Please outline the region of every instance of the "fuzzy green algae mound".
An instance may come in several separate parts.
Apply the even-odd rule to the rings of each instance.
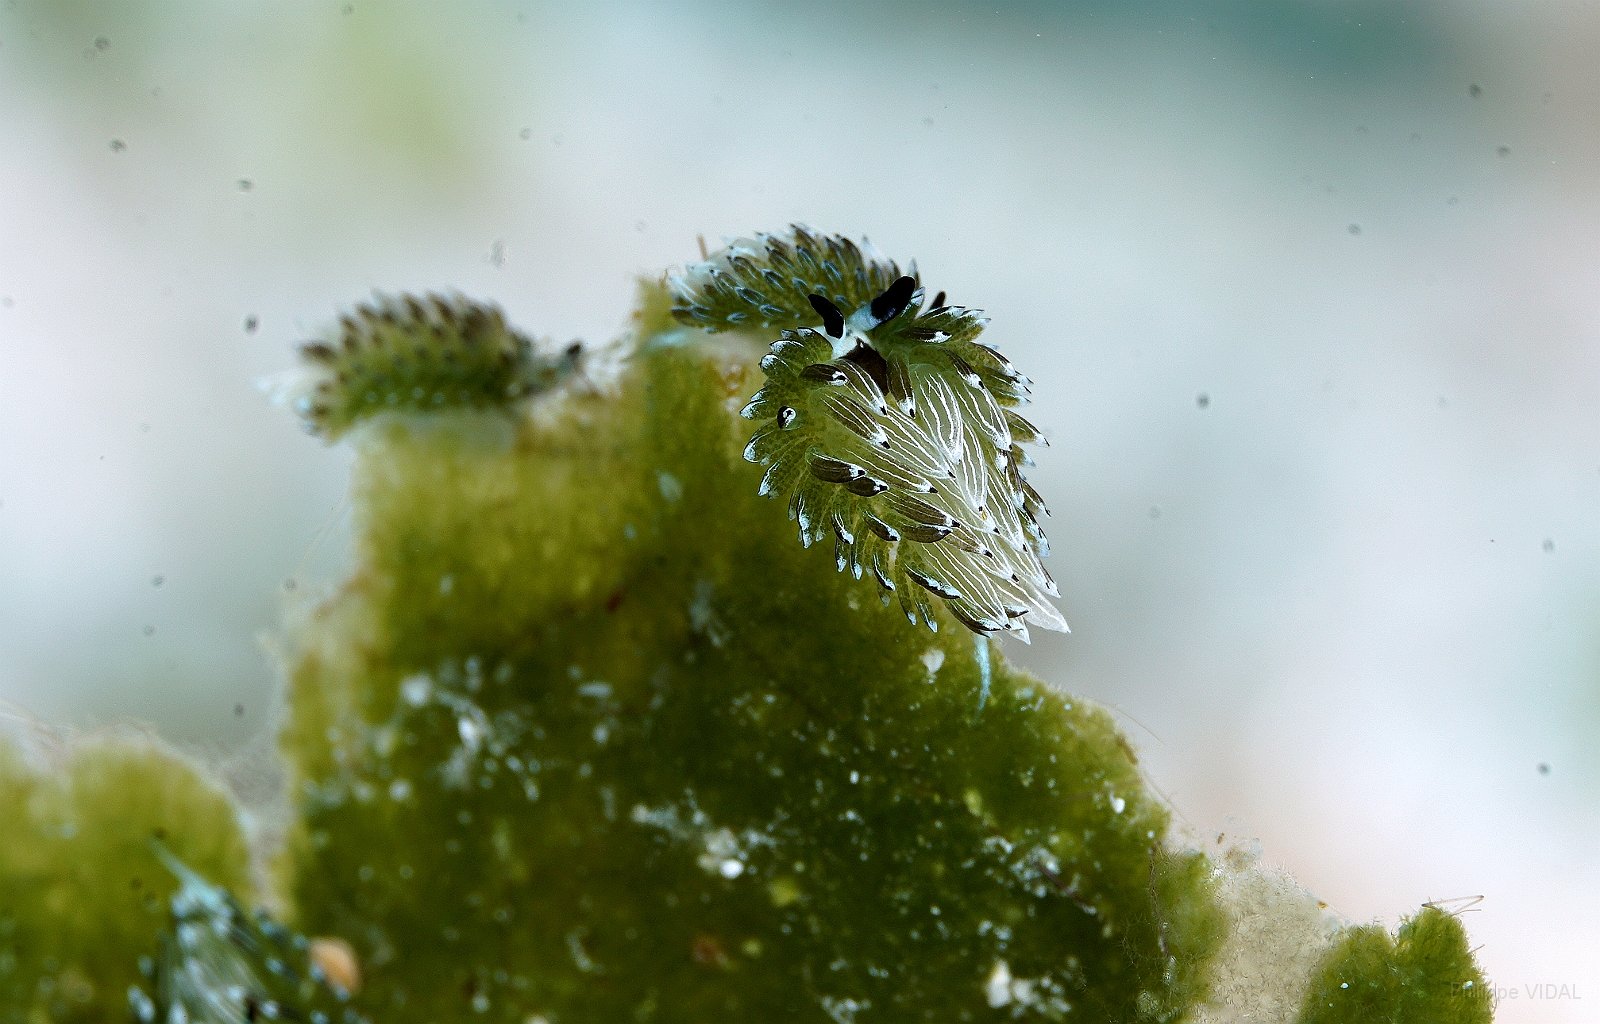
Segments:
[[[1470,953],[1464,929],[1457,918],[1433,907],[1427,907],[1404,923],[1393,938],[1380,925],[1353,928],[1326,956],[1313,975],[1309,992],[1301,1010],[1300,1024],[1485,1024],[1493,1017],[1490,992]]]
[[[292,715],[283,735],[302,821],[281,872],[303,932],[350,940],[366,978],[352,1005],[375,1020],[549,1022],[805,1021],[1178,1020],[1205,991],[1207,963],[1223,931],[1204,857],[1168,851],[1168,812],[1143,789],[1130,750],[1103,709],[1049,691],[948,617],[933,634],[878,601],[876,587],[836,571],[831,552],[799,546],[781,505],[755,496],[760,470],[741,459],[749,428],[736,414],[759,384],[760,344],[673,325],[663,293],[647,288],[635,347],[609,394],[574,394],[538,406],[518,423],[476,412],[375,419],[356,436],[359,567],[342,591],[307,616],[289,666]]]
[[[248,892],[247,851],[232,806],[225,794],[181,758],[144,737],[110,737],[78,741],[42,757],[43,765],[30,764],[19,749],[0,736],[0,988],[0,1024],[46,1024],[50,1022],[127,1022],[130,985],[147,984],[139,965],[157,951],[156,937],[169,920],[168,899],[179,883],[157,859],[151,841],[158,838],[185,861],[238,892]]]

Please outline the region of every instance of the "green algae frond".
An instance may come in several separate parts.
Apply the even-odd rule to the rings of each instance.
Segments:
[[[1483,976],[1475,965],[1459,918],[1430,905],[1402,923],[1394,937],[1378,925],[1351,928],[1329,952],[1313,974],[1300,1017],[1300,1024],[1412,1024],[1416,1022],[1459,1024],[1483,1024],[1492,1018],[1491,994]]]

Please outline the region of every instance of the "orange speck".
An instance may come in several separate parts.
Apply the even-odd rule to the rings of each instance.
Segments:
[[[362,978],[359,964],[354,951],[349,943],[339,938],[324,937],[311,940],[309,951],[309,958],[314,967],[318,968],[329,985],[347,995],[353,995],[360,990]]]
[[[729,960],[720,942],[713,936],[702,934],[694,939],[691,949],[692,956],[695,962],[703,965],[717,967],[725,970],[731,967]]]

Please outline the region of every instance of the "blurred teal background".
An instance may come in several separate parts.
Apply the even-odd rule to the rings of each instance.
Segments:
[[[1467,922],[1509,1022],[1591,1021],[1600,992],[1600,247],[1600,9],[1552,4],[755,4],[4,3],[0,15],[0,695],[17,713],[87,727],[131,718],[217,753],[258,742],[272,715],[273,675],[261,648],[290,606],[336,581],[348,557],[347,450],[311,440],[251,385],[369,290],[452,288],[500,302],[514,321],[542,337],[603,343],[624,330],[636,278],[695,258],[697,241],[803,222],[871,239],[959,301],[990,311],[990,338],[1038,382],[1032,416],[1053,438],[1033,476],[1054,511],[1051,562],[1074,633],[1006,650],[1052,682],[1119,708],[1154,783],[1197,833],[1242,830],[1344,915],[1392,922],[1426,899],[1486,895]],[[1551,982],[1582,998],[1529,998]]]

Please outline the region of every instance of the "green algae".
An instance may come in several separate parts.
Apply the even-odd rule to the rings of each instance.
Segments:
[[[231,801],[188,762],[144,738],[107,737],[74,745],[43,771],[0,743],[0,1024],[127,1020],[130,986],[150,986],[149,962],[186,924],[226,922],[196,959],[189,1019],[214,1024],[276,1016],[322,1024],[393,1020],[574,1024],[591,1021],[1181,1021],[1206,999],[1228,923],[1215,866],[1169,836],[1169,812],[1143,785],[1132,749],[1103,708],[1047,689],[941,605],[923,607],[931,633],[838,566],[832,552],[798,544],[782,503],[759,496],[760,469],[743,458],[753,425],[737,415],[765,380],[759,364],[771,336],[707,333],[676,323],[666,288],[648,283],[617,374],[595,386],[539,397],[577,364],[546,361],[536,386],[502,389],[496,355],[469,400],[354,404],[322,433],[348,432],[355,447],[356,570],[330,598],[306,609],[284,649],[288,712],[279,734],[293,807],[285,846],[267,866],[289,926],[351,944],[364,980],[347,1002],[312,984],[306,941],[231,902],[249,902],[249,859]],[[1376,927],[1349,930],[1314,973],[1300,1021],[1487,1021],[1489,998],[1455,919],[1428,908],[1391,936]],[[385,321],[385,374],[416,389],[467,378],[436,346],[407,365],[404,331]],[[209,1000],[235,967],[267,980],[280,939],[297,983]],[[151,849],[155,836],[178,858],[191,899],[169,901],[177,882]],[[158,992],[145,1024],[176,1002]]]
[[[829,554],[796,546],[781,506],[757,497],[738,411],[760,380],[751,339],[703,340],[669,324],[662,294],[649,289],[635,351],[609,396],[574,396],[507,435],[469,415],[375,422],[362,443],[355,487],[363,567],[305,629],[295,661],[285,751],[300,768],[301,822],[286,875],[303,931],[348,937],[370,970],[359,1006],[429,1020],[780,1020],[1177,1019],[1204,990],[1206,961],[1222,934],[1203,857],[1167,851],[1168,812],[1144,790],[1125,742],[1104,710],[1060,696],[994,656],[985,678],[982,641],[946,617],[932,636],[837,572]]]
[[[128,987],[146,983],[139,966],[157,951],[157,935],[168,922],[168,900],[179,884],[159,861],[150,841],[157,838],[187,862],[237,892],[248,893],[248,854],[233,805],[223,790],[187,761],[145,737],[107,736],[80,740],[49,755],[50,765],[29,764],[20,750],[0,737],[0,822],[5,823],[0,849],[0,1024],[44,1024],[48,1022],[123,1022],[129,1017]]]
[[[1299,1017],[1300,1024],[1483,1024],[1492,1018],[1492,1001],[1488,987],[1469,950],[1465,931],[1458,918],[1433,907],[1426,907],[1402,924],[1394,937],[1378,925],[1351,928],[1326,955],[1314,974]]]

